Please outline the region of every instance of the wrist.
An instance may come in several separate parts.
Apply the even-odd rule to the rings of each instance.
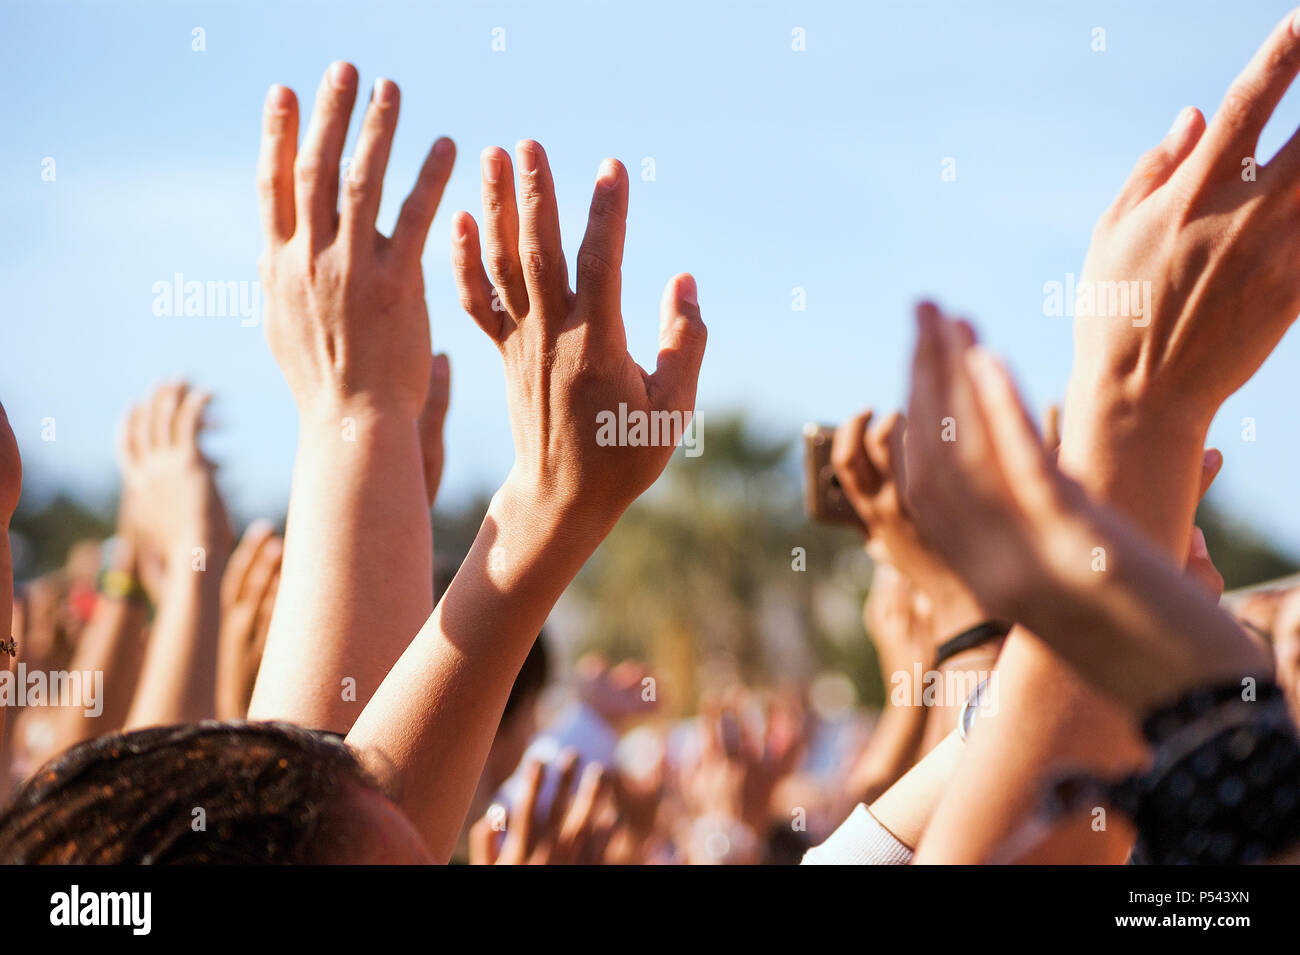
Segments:
[[[1195,445],[1198,453],[1217,408],[1200,408],[1193,396],[1180,396],[1151,381],[1142,373],[1083,363],[1072,369],[1063,417],[1062,455],[1066,453],[1067,442],[1095,449],[1111,442],[1131,442],[1157,437],[1165,443],[1179,442]]]
[[[984,610],[970,591],[955,582],[948,586],[926,591],[931,601],[934,639],[940,643],[977,624],[989,619],[990,615]]]
[[[602,502],[586,501],[566,487],[549,484],[527,475],[516,464],[494,497],[489,512],[520,526],[531,528],[544,537],[573,549],[593,551],[612,529],[621,515],[621,511],[615,512]]]
[[[1180,563],[1186,552],[1190,528],[1197,503],[1203,451],[1210,419],[1190,406],[1176,406],[1149,395],[1137,396],[1101,384],[1090,392],[1085,382],[1073,380],[1067,399],[1059,461],[1061,470],[1075,479],[1092,498],[1123,513]]]
[[[358,440],[377,429],[393,427],[414,428],[419,416],[419,406],[408,401],[366,393],[347,395],[331,392],[322,392],[296,401],[301,429],[304,434],[328,434],[336,440]]]

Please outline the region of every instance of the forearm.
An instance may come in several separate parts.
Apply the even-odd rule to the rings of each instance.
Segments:
[[[298,453],[293,478],[279,589],[248,717],[285,720],[345,734],[433,608],[432,535],[426,500],[421,451],[413,414],[336,406],[302,415]]]
[[[917,759],[927,721],[925,706],[913,705],[910,699],[907,705],[896,705],[887,701],[865,747],[855,763],[849,775],[847,796],[850,804],[869,803],[892,785],[911,768]],[[886,673],[887,693],[889,675]]]
[[[1251,677],[1270,678],[1273,667],[1272,655],[1245,636],[1238,622],[1217,607],[1217,602],[1138,533],[1105,519],[1085,522],[1073,519],[1076,529],[1051,532],[1054,538],[1074,538],[1080,564],[1085,564],[1089,546],[1102,546],[1110,557],[1105,573],[1085,571],[1045,580],[1033,588],[1034,594],[1021,617],[1034,633],[1090,685],[1122,706],[1131,721],[1139,721],[1157,707],[1198,688]]]
[[[1132,834],[1118,825],[1101,832],[1091,830],[1089,818],[1075,820],[1044,834],[1034,829],[1045,782],[1056,772],[1084,766],[1104,774],[1120,773],[1140,764],[1145,752],[1125,711],[1093,692],[1072,669],[1035,638],[1015,629],[1000,655],[991,711],[982,710],[960,756],[955,776],[962,782],[946,790],[929,823],[914,860],[919,863],[972,864],[1009,860],[1008,852],[1018,861],[1069,862],[1076,864],[1121,863],[1128,857]]]
[[[38,762],[83,740],[118,730],[125,725],[139,683],[146,646],[144,635],[147,613],[145,603],[101,594],[68,666],[72,672],[104,674],[101,712],[97,718],[87,717],[84,707],[61,707],[52,712],[49,724],[53,731],[49,745],[43,753],[32,753],[33,759]]]
[[[981,862],[993,857],[1038,809],[1043,786],[1053,773],[1066,766],[1112,774],[1140,767],[1147,751],[1137,734],[1131,711],[1106,698],[1076,671],[1073,664],[1021,626],[1010,633],[999,663],[999,714],[980,727],[963,756],[963,788],[940,803],[918,861]],[[1197,420],[1180,424],[1166,416],[1140,411],[1116,392],[1109,394],[1091,374],[1076,373],[1069,392],[1059,463],[1093,495],[1136,521],[1168,554],[1184,554],[1194,509],[1204,432]],[[1121,862],[1128,856],[1133,833],[1122,825],[1095,832],[1086,818],[1062,825],[1043,838],[1032,857],[1038,861]],[[1076,640],[1083,618],[1053,623],[1052,641]],[[1116,664],[1126,659],[1123,649],[1117,649]]]
[[[953,731],[947,735],[929,752],[869,805],[870,811],[877,821],[899,840],[910,848],[917,847],[934,811],[953,779],[962,750],[963,742]]]
[[[214,717],[215,712],[215,681],[219,618],[219,585],[227,555],[214,549],[206,549],[204,570],[193,569],[191,550],[182,546],[169,556],[160,601],[139,678],[139,684],[126,721],[126,729],[193,722]]]
[[[1090,496],[1126,516],[1179,565],[1183,562],[1198,500],[1201,463],[1210,420],[1184,406],[1167,409],[1154,401],[1130,398],[1102,372],[1075,371],[1068,393],[1064,433],[1058,460],[1061,470],[1079,482]]]
[[[451,855],[516,675],[557,599],[608,530],[565,521],[562,508],[539,507],[536,496],[518,493],[508,480],[493,500],[472,549],[429,620],[389,674],[348,735],[348,742],[363,753],[376,753],[379,765],[394,773],[391,791],[410,819],[426,834],[433,856],[445,862]]]

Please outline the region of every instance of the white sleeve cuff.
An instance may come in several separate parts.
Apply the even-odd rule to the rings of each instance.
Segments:
[[[835,830],[825,842],[805,853],[801,865],[909,865],[914,853],[874,818],[865,805],[859,804],[841,826]]]

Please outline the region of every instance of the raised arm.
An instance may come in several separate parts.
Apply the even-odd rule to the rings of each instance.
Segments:
[[[143,459],[137,433],[141,416],[149,414],[148,402],[131,408],[119,432],[118,453],[121,485],[115,537],[104,544],[102,566],[94,609],[67,665],[71,672],[105,673],[100,713],[93,717],[77,706],[51,709],[47,724],[50,731],[42,748],[29,754],[36,765],[82,740],[121,729],[125,725],[137,688],[147,646],[149,597],[158,600],[161,560],[147,550],[142,534],[142,509],[157,503],[138,499],[147,490],[136,476]]]
[[[556,600],[629,504],[657,478],[674,450],[668,432],[690,422],[706,336],[691,276],[681,274],[669,282],[661,303],[658,364],[652,375],[629,356],[621,310],[620,276],[629,186],[624,166],[608,159],[598,175],[585,238],[577,258],[577,291],[569,290],[553,181],[543,149],[534,142],[522,142],[516,151],[520,165],[518,200],[509,155],[494,147],[482,155],[486,250],[492,280],[484,270],[478,228],[468,213],[456,216],[451,254],[463,305],[498,348],[504,361],[515,458],[511,472],[493,499],[472,549],[429,621],[380,687],[347,738],[392,773],[393,793],[440,860],[450,858],[514,678]],[[647,428],[621,446],[604,424],[621,414],[655,424]]]
[[[357,90],[357,71],[348,63],[334,63],[323,78],[301,152],[297,145],[298,109],[293,92],[274,86],[266,100],[259,178],[266,249],[260,264],[267,298],[266,337],[298,406],[299,432],[278,594],[248,715],[253,719],[281,719],[345,734],[432,608],[432,541],[418,421],[430,386],[430,333],[420,262],[424,242],[452,167],[455,147],[445,138],[435,142],[389,238],[376,230],[382,182],[398,118],[399,92],[393,81],[377,79],[340,197],[340,159]]]
[[[918,430],[907,450],[917,472],[918,521],[987,607],[1021,622],[1094,691],[1111,701],[1130,732],[1141,717],[1189,690],[1246,677],[1266,678],[1271,666],[1267,655],[1230,616],[1216,609],[1214,595],[1124,517],[1091,501],[1077,483],[1061,473],[1046,453],[1004,367],[974,343],[970,330],[923,306],[913,377],[912,412],[920,422],[950,416],[958,422],[959,441],[943,442],[938,428]],[[919,861],[965,860],[973,842],[988,859],[993,853],[978,834],[987,810],[976,758],[1009,751],[1024,725],[1025,682],[1011,683],[1000,672],[995,709],[980,722],[959,769],[961,798],[945,798],[926,835]],[[1068,766],[1050,760],[1018,770],[1041,784],[1019,798],[1031,803],[1042,797],[1041,785]],[[979,794],[970,799],[971,782]]]
[[[846,496],[871,532],[866,549],[875,559],[889,561],[929,599],[931,610],[931,646],[925,657],[925,671],[933,671],[937,693],[923,706],[912,706],[923,715],[924,727],[917,757],[954,730],[960,705],[979,680],[977,667],[989,668],[997,656],[1008,627],[991,619],[961,580],[916,530],[909,497],[904,451],[907,424],[903,414],[893,413],[873,423],[870,409],[843,423],[835,433],[831,458]],[[961,651],[948,642],[963,638],[974,632],[982,632],[986,638]],[[888,672],[887,682],[896,675]]]
[[[126,450],[130,461],[124,473],[132,500],[139,505],[133,516],[143,546],[159,558],[162,569],[155,600],[157,610],[125,725],[128,729],[195,721],[214,717],[218,635],[220,582],[234,539],[214,480],[212,464],[199,451],[198,437],[209,396],[182,384],[161,386],[150,399],[132,412]]]
[[[1209,127],[1196,109],[1184,109],[1162,142],[1142,157],[1114,203],[1097,224],[1080,283],[1084,298],[1076,305],[1075,360],[1064,415],[1060,466],[1094,495],[1130,517],[1174,560],[1187,553],[1205,435],[1219,404],[1254,373],[1300,311],[1300,274],[1293,265],[1300,247],[1299,211],[1300,137],[1293,137],[1267,165],[1253,160],[1259,134],[1300,67],[1300,20],[1288,14],[1234,82]],[[1014,682],[1035,699],[1030,709],[1013,714],[1020,727],[1015,740],[987,732],[965,754],[969,766],[1001,767],[998,772],[977,770],[964,779],[965,797],[988,808],[966,862],[986,857],[1031,810],[1042,771],[1068,763],[1112,771],[1136,765],[1144,752],[1125,715],[1081,683],[1070,667],[1046,645],[1019,629],[1010,635],[999,662],[1005,694]],[[1122,831],[1094,832],[1085,824],[1057,831],[1038,857],[1045,861],[1124,861],[1130,846]],[[935,825],[960,807],[955,794],[937,811]]]

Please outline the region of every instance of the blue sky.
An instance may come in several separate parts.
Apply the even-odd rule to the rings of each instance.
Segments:
[[[435,347],[450,353],[454,370],[445,493],[453,502],[497,485],[511,457],[500,365],[493,347],[457,306],[447,258],[451,212],[478,209],[477,154],[485,146],[536,137],[552,156],[569,256],[577,251],[595,171],[604,156],[619,156],[633,173],[623,306],[634,356],[653,362],[659,292],[675,271],[694,271],[710,336],[698,405],[708,414],[742,406],[770,433],[794,436],[805,419],[839,420],[861,406],[895,407],[905,398],[913,300],[930,294],[973,317],[988,340],[1009,357],[1036,406],[1061,396],[1070,363],[1069,319],[1043,316],[1043,284],[1079,272],[1091,228],[1140,153],[1158,140],[1185,104],[1213,111],[1228,83],[1288,7],[1285,3],[1129,2],[609,3],[7,3],[0,14],[0,222],[0,269],[5,317],[0,323],[0,390],[23,451],[33,494],[59,486],[105,496],[114,486],[113,438],[124,407],[164,377],[186,376],[218,394],[209,446],[239,517],[283,510],[297,427],[289,395],[258,329],[231,318],[155,317],[153,285],[178,273],[202,281],[255,281],[260,235],[253,184],[262,97],[272,81],[293,86],[307,111],[322,70],[336,57],[358,64],[364,88],[382,74],[403,86],[403,107],[380,220],[388,228],[428,146],[441,133],[457,139],[461,157],[425,253],[425,274]],[[1300,464],[1296,397],[1300,344],[1293,332],[1249,385],[1225,406],[1211,435],[1227,457],[1217,499],[1300,555],[1300,511],[1292,491]],[[1260,155],[1269,156],[1300,121],[1300,100],[1289,94],[1266,132]],[[1244,416],[1256,419],[1256,442],[1240,440]],[[41,441],[42,419],[55,418],[56,441]],[[793,29],[806,30],[806,52],[791,50]],[[1106,52],[1091,50],[1094,27],[1105,29]],[[793,289],[806,289],[807,311],[792,310]],[[205,30],[205,52],[191,50],[193,28]],[[956,160],[956,181],[941,179],[944,158]],[[506,51],[491,50],[495,27],[505,29]],[[640,180],[644,158],[654,158],[655,181]],[[56,180],[41,180],[44,159],[55,159]]]

